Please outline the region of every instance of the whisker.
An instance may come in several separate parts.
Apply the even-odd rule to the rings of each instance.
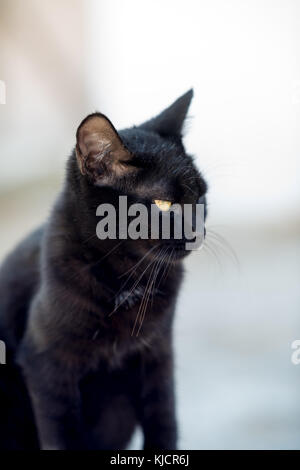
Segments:
[[[218,254],[208,241],[207,239],[206,239],[203,245],[203,249],[206,253],[210,254],[216,263],[220,270],[222,270],[222,266],[220,261],[218,257]],[[197,251],[194,252],[197,253]]]
[[[145,298],[148,290],[148,286],[151,280],[151,277],[155,267],[155,263],[154,263],[148,279],[147,282],[143,295],[138,311],[136,316],[132,331],[131,336],[133,336],[141,311],[143,307]]]
[[[161,262],[157,269],[156,269],[154,281],[154,285],[152,290],[151,301],[151,306],[153,306],[154,297],[155,287],[156,280],[159,274],[160,270],[162,266],[168,258],[168,246],[165,251],[165,252],[162,257]]]
[[[222,236],[210,228],[208,228],[207,231],[208,236],[214,239],[215,242],[219,244],[219,247],[223,249],[224,254],[225,254],[230,257],[230,258],[234,263],[239,270],[240,268],[240,262],[237,255],[235,251],[229,242]]]
[[[171,268],[172,264],[173,255],[175,251],[175,248],[173,247],[172,246],[172,250],[169,256],[168,260],[166,264],[160,280],[157,287],[159,287],[163,281],[164,280],[166,279],[168,275]]]
[[[140,323],[136,336],[138,336],[140,332],[145,316],[147,309],[150,297],[151,297],[151,292],[153,293],[154,291],[156,278],[163,260],[163,258],[161,258],[156,264],[154,268],[154,274],[153,274],[151,282],[148,289],[147,295],[145,299],[143,309],[141,312],[140,319]],[[151,278],[152,273],[152,271],[150,276]]]
[[[138,336],[143,323],[148,304],[152,289],[155,284],[157,270],[163,261],[164,255],[167,250],[167,246],[166,248],[163,247],[160,251],[157,258],[159,258],[157,262],[153,265],[144,293],[142,300],[136,319],[132,332],[132,336],[136,325],[139,319],[140,324],[136,336]]]
[[[194,191],[187,185],[183,183],[182,182],[182,186],[184,186],[185,187],[197,197],[198,197],[198,196],[195,191]]]
[[[86,239],[87,240],[85,240],[81,243],[84,244],[91,240],[92,239],[98,236],[97,235],[96,233],[94,234]]]
[[[122,301],[122,302],[117,305],[109,315],[110,316],[125,302],[132,293],[139,283],[146,272],[155,262],[159,254],[154,258],[155,259],[150,261],[150,262],[143,271],[139,278],[135,281],[133,285],[127,295]],[[133,274],[132,273],[129,277],[121,287],[115,297],[116,298],[120,292],[124,289],[125,285],[126,285]]]
[[[119,290],[116,294],[115,297],[119,295],[127,284],[131,278],[134,274],[134,270],[121,286]],[[141,260],[140,260],[135,264],[133,268],[136,268],[142,261],[144,259],[155,249],[153,248],[157,248],[159,247],[155,246],[146,253]],[[132,269],[131,267],[128,271],[128,272],[132,271]],[[155,257],[153,261],[157,258]],[[153,262],[149,263],[152,264],[152,263]]]
[[[153,305],[154,296],[156,280],[157,280],[158,276],[162,266],[165,262],[165,260],[169,258],[168,249],[170,247],[166,247],[166,249],[162,256],[162,258],[160,262],[159,262],[153,277],[153,281],[151,287],[150,285],[150,290],[147,302],[148,304],[151,296],[151,305]],[[140,322],[140,326],[137,335],[138,336],[144,320],[146,312],[146,308],[145,308],[141,319]]]
[[[78,271],[77,271],[67,280],[71,280],[75,278],[80,274],[92,267],[94,267],[98,265],[100,263],[112,253],[123,243],[124,243],[124,240],[115,245],[110,251],[109,251],[103,256],[95,262],[88,264]]]
[[[158,248],[159,247],[155,246],[153,247],[147,251],[147,252],[134,266],[130,268],[119,276],[119,280],[121,278],[132,271],[136,269],[145,258],[156,248]]]

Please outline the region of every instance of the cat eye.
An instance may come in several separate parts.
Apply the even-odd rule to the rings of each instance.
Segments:
[[[168,211],[170,208],[172,204],[170,201],[160,200],[154,200],[154,202],[158,208],[162,211]]]

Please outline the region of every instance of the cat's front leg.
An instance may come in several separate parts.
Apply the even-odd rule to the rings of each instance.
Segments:
[[[141,406],[140,413],[140,417],[144,435],[144,449],[175,450],[177,445],[177,429],[175,411],[174,384],[173,375],[173,363],[172,354],[169,350],[165,355],[162,351],[162,355],[157,354],[155,358],[148,358],[144,364],[140,402]]]
[[[72,370],[55,360],[50,351],[39,353],[32,348],[22,347],[18,361],[21,366],[31,399],[36,422],[41,449],[46,450],[57,450],[78,449],[83,448],[83,440],[81,435],[80,416],[80,395],[76,373]]]

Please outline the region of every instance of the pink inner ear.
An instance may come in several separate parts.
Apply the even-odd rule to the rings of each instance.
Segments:
[[[125,169],[124,162],[131,159],[131,154],[125,147],[121,139],[111,123],[105,116],[96,114],[89,117],[81,124],[77,132],[77,137],[76,154],[80,170],[83,175],[88,174],[94,180],[103,179],[105,174],[107,178],[112,178],[120,176],[131,169]]]
[[[85,158],[88,154],[99,153],[104,149],[119,150],[124,149],[121,139],[111,123],[105,116],[96,114],[89,117],[80,125],[77,134],[77,143],[82,154]]]
[[[94,134],[88,134],[84,139],[83,137],[82,147],[82,151],[83,155],[85,155],[106,154],[111,148],[112,150],[112,142],[97,133],[92,133]]]

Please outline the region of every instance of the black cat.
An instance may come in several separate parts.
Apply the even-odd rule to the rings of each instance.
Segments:
[[[95,215],[98,204],[110,202],[117,210],[119,195],[127,196],[129,201],[150,204],[155,200],[183,203],[205,203],[206,184],[182,145],[182,128],[193,94],[191,89],[157,117],[139,126],[117,132],[109,120],[100,113],[91,114],[78,126],[76,147],[68,161],[65,184],[46,224],[28,237],[7,257],[0,271],[0,339],[5,341],[7,348],[7,365],[0,365],[0,448],[6,449],[122,449],[126,446],[137,423],[143,428],[145,449],[175,449],[177,437],[174,400],[172,327],[175,305],[182,277],[182,259],[187,253],[184,239],[133,240],[113,239],[99,240],[95,230],[100,218]]]

